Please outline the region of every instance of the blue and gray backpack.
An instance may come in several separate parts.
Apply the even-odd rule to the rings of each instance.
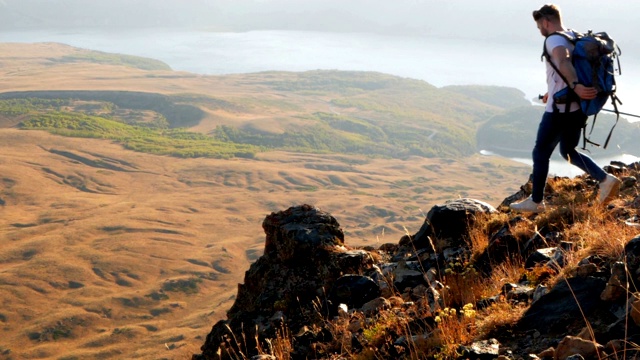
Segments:
[[[572,55],[572,61],[580,84],[589,87],[595,87],[598,92],[596,98],[589,100],[580,99],[573,90],[567,87],[554,94],[554,102],[559,104],[566,103],[566,112],[570,107],[571,102],[579,102],[581,108],[585,115],[589,116],[594,115],[589,136],[593,130],[597,115],[603,108],[607,100],[611,99],[611,103],[616,114],[616,122],[611,129],[603,146],[606,148],[619,118],[618,104],[622,104],[616,94],[616,84],[614,76],[616,72],[620,75],[621,71],[619,59],[621,52],[614,40],[609,37],[607,33],[603,32],[593,33],[590,29],[586,34],[570,30],[566,32],[555,32],[549,35],[562,35],[575,46]],[[552,61],[546,49],[546,40],[543,49],[543,56],[566,83],[569,83]],[[583,150],[587,142],[597,146],[601,146],[587,138],[586,123],[583,132]]]

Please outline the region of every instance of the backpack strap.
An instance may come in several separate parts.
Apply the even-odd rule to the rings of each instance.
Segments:
[[[616,114],[616,121],[610,131],[607,137],[604,146],[605,150],[607,146],[612,135],[612,133],[619,120],[620,113],[618,109],[617,103],[622,104],[622,103],[619,99],[615,94],[612,94],[611,97],[612,101],[612,105]],[[595,119],[594,117],[594,121],[595,123]]]
[[[583,145],[581,149],[586,151],[588,152],[590,151],[586,148],[586,144],[588,143],[595,146],[600,147],[600,144],[594,142],[589,139],[586,133],[586,125],[582,128],[583,132]],[[589,136],[593,130],[593,126],[594,126],[597,115],[598,114],[595,114],[593,120],[591,130],[590,129]],[[606,145],[605,143],[605,147],[606,149]],[[613,130],[612,128],[611,133]],[[607,141],[608,143],[608,138]]]
[[[569,113],[571,105],[574,101],[579,103],[579,97],[575,94],[574,90],[569,87],[569,83],[565,76],[562,74],[558,68],[553,62],[550,55],[547,50],[546,44],[548,37],[555,35],[559,35],[563,37],[573,44],[575,44],[580,35],[574,31],[569,29],[567,30],[574,34],[574,37],[570,36],[567,32],[561,31],[557,31],[551,34],[546,37],[543,46],[543,53],[541,58],[545,58],[554,70],[561,78],[569,88],[569,95],[565,104],[565,113]],[[558,111],[556,105],[554,101],[554,110]]]

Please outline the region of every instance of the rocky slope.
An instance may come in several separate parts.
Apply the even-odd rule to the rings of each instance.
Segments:
[[[310,205],[296,206],[267,216],[263,223],[266,239],[264,255],[251,265],[238,289],[236,301],[224,319],[215,324],[195,360],[214,359],[420,359],[424,358],[521,359],[637,358],[640,351],[640,294],[637,287],[640,281],[640,199],[638,181],[640,164],[613,164],[605,168],[608,172],[617,174],[623,181],[620,197],[605,206],[596,203],[597,182],[587,177],[549,179],[546,202],[552,206],[544,214],[525,216],[509,212],[508,204],[529,194],[530,183],[523,185],[520,191],[505,199],[498,209],[475,199],[456,199],[431,208],[419,232],[376,248],[353,249],[346,245],[343,231],[335,217]]]

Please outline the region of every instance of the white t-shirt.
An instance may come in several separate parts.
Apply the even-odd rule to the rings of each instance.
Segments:
[[[554,94],[567,86],[562,78],[547,61],[545,61],[546,67],[548,91],[548,100],[545,109],[546,112],[553,112],[553,94]],[[548,37],[545,43],[547,52],[550,56],[554,48],[558,46],[565,46],[571,53],[575,47],[571,42],[561,35],[556,34]],[[570,110],[571,112],[576,111],[580,108],[578,102],[572,102]],[[565,112],[565,104],[558,104],[557,107],[560,112]],[[556,67],[559,65],[554,63]]]

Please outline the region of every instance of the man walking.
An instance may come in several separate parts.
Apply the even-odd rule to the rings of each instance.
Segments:
[[[544,46],[549,57],[546,57],[546,68],[548,89],[542,100],[546,105],[544,114],[539,125],[535,144],[532,155],[533,159],[533,186],[532,195],[519,203],[510,204],[510,208],[517,211],[538,213],[545,210],[545,205],[543,199],[544,190],[549,169],[549,160],[555,148],[559,143],[561,156],[600,182],[600,190],[599,199],[602,204],[618,195],[621,181],[616,177],[607,173],[601,168],[588,156],[579,152],[575,149],[579,142],[581,131],[588,117],[581,110],[579,101],[573,101],[568,104],[555,104],[553,94],[568,86],[577,97],[587,100],[595,98],[597,94],[597,89],[580,84],[571,60],[571,55],[574,47],[572,43],[563,36],[554,32],[567,32],[563,25],[560,10],[556,5],[548,4],[533,12],[533,17],[542,36],[546,37]],[[569,111],[565,111],[565,105],[570,105]],[[557,74],[550,61],[561,74]],[[562,78],[567,79],[568,85]]]

